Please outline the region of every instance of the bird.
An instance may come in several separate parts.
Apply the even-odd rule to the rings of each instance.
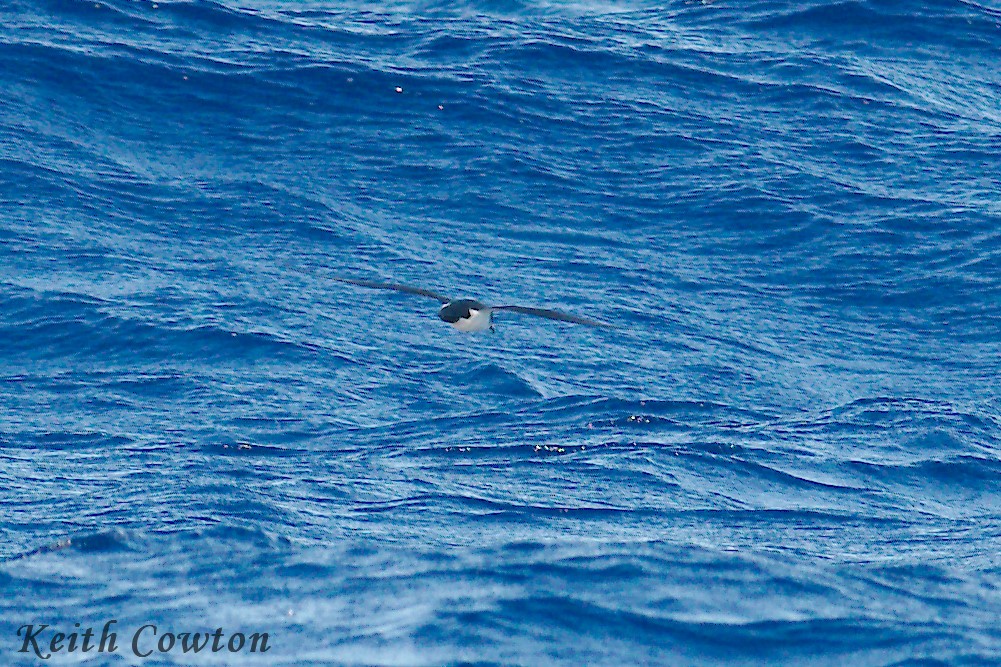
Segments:
[[[337,277],[333,279],[344,283],[368,288],[390,290],[436,299],[442,304],[438,312],[439,318],[459,331],[467,333],[480,332],[488,329],[494,332],[493,315],[495,311],[508,311],[561,321],[603,328],[616,328],[611,324],[562,312],[557,310],[511,305],[489,306],[478,300],[469,298],[453,299],[428,289],[400,284]]]

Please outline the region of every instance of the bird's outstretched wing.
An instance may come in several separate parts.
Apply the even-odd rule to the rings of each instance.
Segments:
[[[492,310],[507,310],[519,313],[533,315],[550,319],[575,323],[596,327],[609,328],[616,328],[614,325],[583,317],[573,315],[554,310],[526,307],[514,305],[493,306]]]
[[[392,290],[412,294],[433,298],[444,304],[449,302],[450,299],[433,291],[421,288],[398,284],[377,282],[372,281],[341,278],[334,278],[335,280],[346,283],[369,288]]]

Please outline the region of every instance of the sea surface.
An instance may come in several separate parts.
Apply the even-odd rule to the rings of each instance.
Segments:
[[[1001,665],[1001,5],[968,0],[362,2],[358,0],[4,0],[0,7],[0,665]],[[612,330],[498,312],[495,333],[457,333],[437,317],[438,302],[424,297],[338,282],[338,277],[419,285],[452,296],[557,309],[618,325]],[[268,651],[161,651],[157,640],[221,629],[223,639],[267,632]],[[117,651],[59,645],[44,661],[29,645],[27,625],[49,653],[56,633],[117,630]]]

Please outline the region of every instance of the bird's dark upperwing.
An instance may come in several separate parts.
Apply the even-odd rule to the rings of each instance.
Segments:
[[[533,315],[550,319],[582,324],[595,327],[610,328],[616,328],[614,325],[549,309],[532,308],[513,305],[493,306],[492,310],[507,310],[519,313]]]
[[[444,304],[449,302],[450,299],[433,291],[421,288],[398,284],[388,283],[342,278],[334,278],[335,280],[346,283],[369,288],[392,290],[412,294],[433,298]]]

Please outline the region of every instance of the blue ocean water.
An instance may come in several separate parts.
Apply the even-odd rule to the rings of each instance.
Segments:
[[[999,665],[1001,653],[1001,6],[967,0],[567,2],[469,0],[459,3],[260,0],[6,0],[0,14],[0,664],[191,665]],[[418,284],[453,295],[567,310],[620,325],[606,330],[500,313],[495,333],[463,335],[438,320],[435,301],[340,283],[338,276]],[[268,652],[132,653],[131,636],[147,623],[160,633],[269,633]],[[118,651],[22,653],[25,624],[48,625],[39,641],[115,621]]]

